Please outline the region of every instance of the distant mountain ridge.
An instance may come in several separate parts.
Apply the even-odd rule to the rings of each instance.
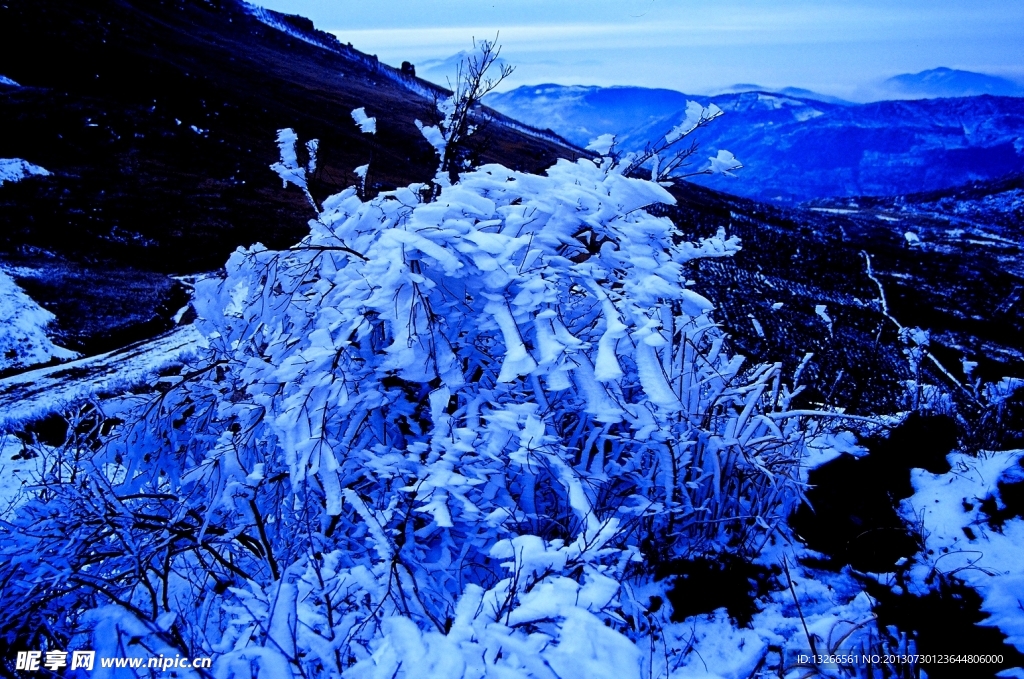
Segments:
[[[761,92],[777,94],[808,100],[819,101],[826,103],[841,105],[857,105],[853,102],[849,101],[833,96],[819,93],[808,89],[796,87],[787,87],[777,90],[754,84],[740,83],[724,89],[719,94],[739,93],[748,92]]]
[[[714,188],[757,199],[800,202],[828,196],[897,195],[935,190],[1024,171],[1024,98],[984,95],[962,98],[885,101],[863,104],[838,103],[771,92],[745,91],[700,97],[673,91],[626,87],[610,88],[545,85],[518,89],[488,97],[488,105],[537,127],[548,127],[580,146],[601,133],[615,133],[621,150],[638,149],[662,136],[685,118],[685,102],[691,100],[720,107],[727,114],[699,133],[702,160],[722,147],[733,152],[745,166],[738,179],[699,176],[695,181]]]
[[[1024,86],[1009,79],[986,74],[940,67],[913,74],[902,74],[887,79],[883,84],[883,92],[894,98],[937,98],[964,97],[984,95],[1024,97]]]

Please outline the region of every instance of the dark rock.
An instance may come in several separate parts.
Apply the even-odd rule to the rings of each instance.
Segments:
[[[939,474],[951,471],[945,456],[957,447],[957,427],[949,416],[912,414],[885,438],[866,441],[870,453],[862,459],[844,455],[810,472],[809,477],[810,488],[806,494],[807,503],[800,506],[791,518],[790,524],[812,549],[827,554],[839,565],[848,563],[857,570],[872,572],[891,572],[900,558],[912,556],[920,547],[919,540],[905,524],[897,510],[899,501],[913,494],[909,469],[917,467]]]
[[[712,557],[670,561],[659,565],[656,572],[656,578],[671,578],[672,585],[667,596],[673,607],[672,620],[677,622],[691,616],[710,612],[724,607],[737,625],[748,626],[754,614],[758,613],[757,599],[765,596],[779,587],[777,579],[781,572],[780,567],[766,568],[730,554],[719,554]]]

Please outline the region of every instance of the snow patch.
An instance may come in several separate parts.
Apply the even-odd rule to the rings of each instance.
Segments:
[[[0,380],[0,431],[18,423],[34,419],[63,408],[67,404],[104,394],[121,393],[132,385],[140,383],[162,368],[192,354],[204,341],[193,325],[180,327],[158,338],[99,355],[62,364],[20,373]],[[0,304],[6,298],[0,293]]]
[[[1005,521],[1001,530],[993,529],[981,508],[983,499],[995,498],[1000,509],[1005,506],[1000,495],[999,483],[1011,484],[1024,482],[1024,470],[1021,466],[1024,450],[1002,452],[983,452],[977,457],[956,453],[946,457],[953,469],[947,474],[932,474],[920,469],[912,470],[911,480],[916,493],[902,503],[901,511],[908,520],[922,525],[925,542],[909,572],[912,583],[923,592],[936,585],[935,573],[956,577],[977,591],[983,600],[982,610],[991,616],[977,624],[996,627],[1007,636],[1007,642],[1024,652],[1024,611],[1020,606],[1021,593],[1024,589],[1024,561],[1020,557],[1020,545],[1024,543],[1024,520],[1016,517]]]
[[[21,87],[21,85],[13,80],[5,76],[0,75],[0,85],[15,87]]]
[[[20,288],[8,274],[0,269],[0,370],[7,370],[24,368],[35,364],[44,363],[54,358],[65,360],[77,357],[76,353],[62,348],[52,343],[46,333],[47,326],[55,320],[54,315],[37,304]]]
[[[826,325],[830,334],[832,334],[833,328],[833,321],[828,314],[826,304],[815,305],[815,312],[817,316],[819,316]]]
[[[47,176],[52,173],[39,166],[31,163],[23,159],[15,158],[0,158],[0,185],[6,182],[14,183],[30,176]]]

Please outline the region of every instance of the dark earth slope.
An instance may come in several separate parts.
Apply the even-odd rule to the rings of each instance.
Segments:
[[[1024,284],[1019,264],[1020,221],[1000,227],[993,217],[982,220],[987,238],[946,235],[947,243],[936,242],[938,228],[951,229],[950,215],[923,214],[915,208],[885,210],[875,207],[837,207],[802,209],[760,203],[684,183],[672,190],[679,204],[663,209],[689,238],[711,234],[719,225],[741,238],[744,249],[733,258],[701,261],[694,277],[698,289],[718,305],[716,316],[731,334],[737,351],[759,361],[782,361],[792,375],[804,354],[813,353],[800,378],[809,388],[803,396],[805,403],[841,406],[863,414],[889,412],[906,406],[904,381],[912,377],[896,324],[882,313],[879,284],[883,287],[890,315],[906,327],[920,327],[931,332],[931,351],[950,377],[928,361],[923,367],[926,382],[941,385],[970,409],[973,398],[956,383],[967,384],[961,358],[979,362],[972,377],[995,382],[1005,376],[1024,376],[1024,311],[1020,299]],[[904,233],[922,232],[922,243],[910,244]],[[832,322],[831,327],[815,310],[820,304]],[[866,255],[870,258],[875,280],[868,276]]]
[[[0,73],[22,87],[0,86],[0,158],[25,158],[54,174],[0,187],[0,257],[20,273],[19,282],[59,316],[66,345],[88,351],[110,348],[152,331],[158,305],[174,305],[170,282],[160,274],[197,272],[219,268],[234,247],[260,242],[275,248],[289,245],[305,235],[311,212],[297,191],[286,191],[268,166],[279,158],[274,136],[279,128],[293,127],[302,139],[320,138],[320,168],[311,188],[321,198],[356,182],[352,169],[370,161],[370,186],[384,188],[429,179],[436,164],[433,151],[414,126],[414,118],[432,122],[435,86],[400,73],[316,30],[308,20],[271,13],[263,15],[290,31],[279,30],[259,21],[248,7],[234,0],[100,0],[83,4],[54,0],[7,0],[0,5]],[[534,172],[575,151],[552,135],[526,133],[503,124],[491,124],[480,135],[479,158]],[[349,112],[362,105],[378,121],[376,136],[361,134]]]

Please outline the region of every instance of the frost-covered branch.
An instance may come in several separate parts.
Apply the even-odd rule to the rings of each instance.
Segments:
[[[417,127],[435,150],[440,160],[435,183],[437,187],[454,185],[462,171],[467,170],[468,154],[467,140],[477,131],[479,123],[475,121],[475,115],[480,107],[483,97],[498,87],[502,81],[513,73],[514,66],[502,63],[499,59],[501,48],[496,41],[480,40],[474,42],[474,49],[458,64],[454,83],[449,82],[452,92],[451,96],[437,102],[436,107],[441,118],[436,125],[428,126],[417,120]]]
[[[640,169],[649,165],[651,181],[665,182],[679,170],[697,151],[699,147],[695,141],[680,147],[680,143],[687,139],[695,132],[723,115],[723,111],[714,104],[704,107],[693,101],[687,103],[685,118],[656,143],[648,143],[642,152],[629,155],[621,161],[625,164],[623,173],[629,176],[636,176]],[[720,174],[731,176],[734,171],[743,167],[729,151],[719,150],[717,156],[711,158],[707,168],[679,176],[682,178],[704,174]]]

